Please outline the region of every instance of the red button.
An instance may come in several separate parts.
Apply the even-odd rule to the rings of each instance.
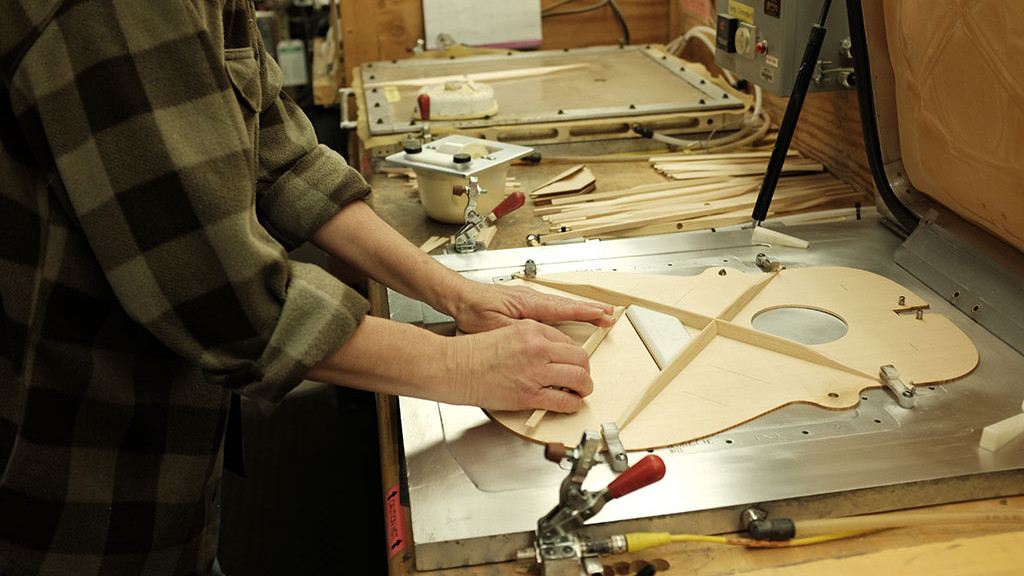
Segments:
[[[766,41],[762,40],[755,44],[755,50],[757,54],[763,55],[767,53],[768,47]]]

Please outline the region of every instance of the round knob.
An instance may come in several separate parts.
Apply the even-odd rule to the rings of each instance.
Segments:
[[[547,460],[557,463],[560,463],[567,453],[567,448],[565,445],[558,443],[550,443],[545,445],[545,451],[544,455]]]
[[[419,139],[413,138],[407,138],[403,140],[403,148],[406,153],[411,154],[417,154],[422,152],[422,143]]]
[[[453,162],[457,164],[462,164],[471,163],[472,159],[471,155],[467,153],[457,153],[453,155]]]

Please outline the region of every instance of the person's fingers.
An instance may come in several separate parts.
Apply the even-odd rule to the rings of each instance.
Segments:
[[[600,327],[606,327],[614,324],[614,318],[613,314],[614,310],[613,306],[603,304],[578,301],[573,301],[573,314],[576,320],[592,323]]]
[[[601,326],[610,326],[613,322],[612,314],[614,310],[613,306],[601,303],[585,301],[544,294],[531,289],[523,295],[528,297],[521,313],[525,317],[533,317],[540,321],[551,322],[570,320],[588,322]]]
[[[563,332],[552,326],[529,320],[519,321],[523,323],[528,323],[535,327],[546,340],[553,343],[557,343],[574,344],[574,339]]]
[[[542,388],[560,388],[574,393],[581,397],[590,395],[593,391],[593,382],[587,369],[581,366],[573,364],[550,363],[541,367],[540,377],[534,381]]]
[[[546,388],[538,391],[536,404],[544,409],[552,412],[567,413],[574,413],[579,411],[582,407],[583,400],[580,396],[572,392],[554,388]]]

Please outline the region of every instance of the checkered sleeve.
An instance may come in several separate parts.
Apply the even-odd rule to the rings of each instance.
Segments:
[[[370,192],[369,188],[358,172],[350,168],[336,152],[316,142],[314,130],[307,117],[282,88],[282,73],[276,62],[267,55],[261,59],[263,95],[260,100],[257,196],[257,211],[264,226],[285,246],[291,248],[306,240],[345,204]],[[262,50],[261,38],[256,38]]]
[[[281,70],[275,61],[265,53],[261,35],[253,34],[251,40],[258,54],[259,94],[254,94],[257,88],[251,80],[253,71],[250,67],[252,60],[248,58],[232,58],[232,50],[228,51],[227,70],[242,100],[258,110],[257,211],[264,226],[285,246],[291,248],[306,240],[345,204],[369,193],[369,187],[356,171],[348,167],[343,158],[331,149],[317,143],[314,131],[307,117],[284,90]],[[246,39],[240,38],[229,43],[246,44]]]
[[[196,2],[83,1],[65,3],[25,58],[11,85],[12,103],[21,125],[34,127],[42,140],[29,145],[53,151],[54,191],[85,238],[123,308],[168,347],[203,369],[209,380],[271,405],[299,382],[309,367],[341,346],[368,310],[364,299],[319,268],[290,262],[278,238],[300,242],[349,200],[366,194],[365,184],[332,152],[316,145],[311,129],[288,100],[263,97],[278,69],[259,66],[260,54],[250,46],[232,46],[232,29],[253,28],[250,3],[239,2],[239,26],[231,26],[226,13],[224,31],[211,29]]]

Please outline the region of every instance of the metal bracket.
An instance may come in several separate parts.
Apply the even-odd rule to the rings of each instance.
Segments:
[[[902,408],[909,409],[914,407],[916,397],[914,391],[913,382],[907,384],[902,381],[898,372],[894,366],[890,365],[885,365],[880,367],[880,376],[883,382],[893,393],[896,397],[898,403]]]
[[[615,423],[605,423],[601,425],[601,431],[608,453],[608,463],[614,471],[619,473],[623,472],[629,468],[628,457],[623,445],[619,437],[619,429]]]
[[[758,253],[755,258],[755,263],[762,271],[767,273],[771,272],[780,271],[786,267],[777,259],[762,253]]]
[[[356,129],[358,125],[358,121],[354,120],[349,120],[348,102],[348,98],[354,95],[354,90],[351,88],[338,88],[340,110],[339,115],[340,119],[339,126],[342,130]]]
[[[476,239],[485,219],[476,211],[478,196],[488,191],[479,186],[479,179],[475,176],[469,176],[469,183],[465,188],[465,193],[467,197],[467,203],[464,213],[465,223],[455,236],[455,250],[459,253],[468,253],[476,251],[480,247]]]

